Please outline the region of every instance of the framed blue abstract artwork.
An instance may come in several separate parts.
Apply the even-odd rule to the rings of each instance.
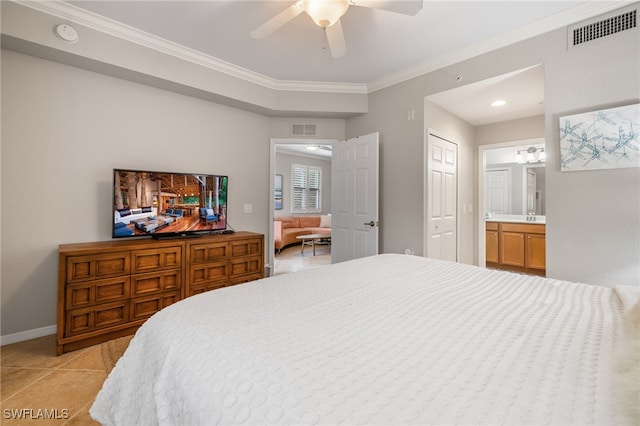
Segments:
[[[640,167],[640,104],[631,105],[578,114],[559,118],[561,171],[578,171],[617,168]]]

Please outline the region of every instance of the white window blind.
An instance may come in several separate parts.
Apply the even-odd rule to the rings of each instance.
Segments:
[[[321,188],[322,172],[321,168],[311,166],[294,164],[292,167],[292,212],[299,213],[317,213],[321,212]]]

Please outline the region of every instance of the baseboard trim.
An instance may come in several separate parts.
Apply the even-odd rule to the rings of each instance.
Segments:
[[[0,336],[0,346],[16,343],[33,339],[57,333],[57,325],[52,325],[45,327],[24,331],[4,336]]]

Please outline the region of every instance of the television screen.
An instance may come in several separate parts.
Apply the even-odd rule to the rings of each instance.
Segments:
[[[228,176],[207,174],[180,173],[114,169],[113,184],[113,238],[145,236],[180,236],[227,231],[227,216]]]

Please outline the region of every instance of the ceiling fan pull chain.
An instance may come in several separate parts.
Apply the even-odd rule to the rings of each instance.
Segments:
[[[322,30],[322,39],[321,46],[323,50],[326,50],[328,46],[328,42],[327,31],[326,27],[323,27]]]

